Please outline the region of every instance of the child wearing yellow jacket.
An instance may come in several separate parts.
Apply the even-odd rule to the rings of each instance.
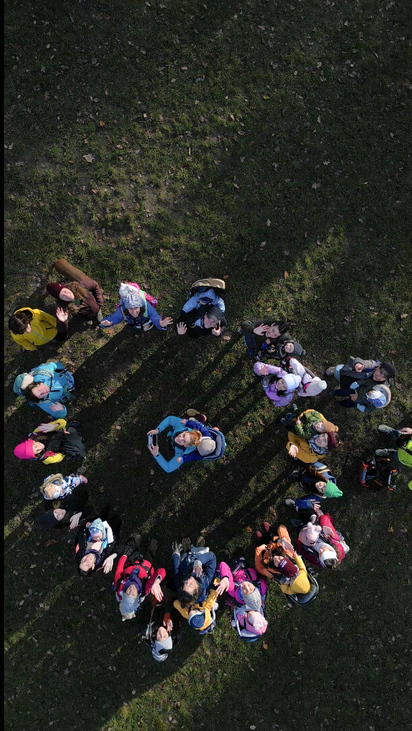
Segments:
[[[68,314],[61,308],[57,308],[56,313],[56,317],[36,308],[25,307],[16,310],[9,320],[8,326],[14,341],[24,349],[34,351],[39,347],[53,340],[62,341],[66,338],[68,323]]]

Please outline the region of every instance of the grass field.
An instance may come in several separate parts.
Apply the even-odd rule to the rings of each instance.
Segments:
[[[358,483],[356,458],[388,442],[376,432],[377,424],[410,425],[411,359],[411,287],[410,196],[408,186],[411,72],[409,3],[365,0],[227,1],[148,0],[10,3],[5,14],[5,552],[6,728],[39,731],[48,728],[95,731],[236,729],[389,731],[408,727],[410,680],[410,492],[403,472],[396,492],[367,493]],[[295,335],[307,350],[306,363],[319,374],[351,354],[393,360],[397,368],[391,404],[383,413],[366,416],[339,408],[326,394],[315,405],[340,427],[344,444],[327,459],[345,496],[329,508],[352,550],[338,570],[320,574],[320,597],[307,611],[289,607],[275,585],[269,588],[266,644],[242,644],[232,629],[222,602],[215,634],[202,640],[189,628],[167,663],[157,664],[140,640],[140,620],[123,623],[107,575],[82,582],[74,575],[73,537],[43,535],[35,522],[41,511],[38,486],[49,472],[45,466],[17,463],[11,450],[38,422],[35,413],[11,391],[15,376],[58,354],[75,372],[78,396],[72,411],[87,436],[89,493],[96,508],[109,501],[122,512],[125,536],[139,526],[159,538],[158,564],[169,567],[171,541],[203,532],[212,550],[240,551],[253,561],[252,532],[263,519],[289,520],[283,498],[300,493],[291,481],[280,414],[265,397],[237,331],[240,320],[269,312],[295,322]],[[114,309],[120,279],[135,281],[160,299],[159,312],[176,317],[193,280],[201,276],[226,277],[228,327],[225,338],[192,342],[156,331],[138,340],[128,328],[109,333],[74,325],[61,349],[50,346],[33,353],[19,350],[7,332],[7,318],[19,305],[54,307],[50,299],[40,305],[40,285],[51,262],[61,255],[102,283],[106,315]],[[227,435],[227,453],[219,463],[188,466],[171,475],[163,474],[146,449],[146,433],[168,413],[181,414],[188,405],[199,408]]]

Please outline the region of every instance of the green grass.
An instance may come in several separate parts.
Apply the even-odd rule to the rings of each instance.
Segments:
[[[204,531],[212,550],[241,550],[252,561],[251,530],[268,516],[287,521],[282,500],[298,491],[289,481],[284,432],[277,422],[278,413],[264,396],[236,330],[242,318],[270,311],[296,322],[295,334],[307,350],[306,363],[317,372],[351,354],[394,360],[398,371],[391,404],[382,414],[347,413],[325,396],[316,402],[327,417],[339,424],[345,442],[328,460],[345,494],[329,508],[352,549],[338,571],[320,575],[321,594],[308,611],[289,607],[274,585],[269,591],[267,649],[238,641],[222,606],[215,635],[201,639],[188,629],[168,662],[158,666],[139,642],[139,621],[122,623],[107,576],[81,583],[73,572],[73,539],[66,533],[50,546],[35,524],[40,510],[38,486],[48,472],[45,467],[16,464],[11,450],[35,424],[34,413],[12,395],[13,378],[55,354],[52,347],[32,353],[19,351],[6,332],[5,365],[6,472],[5,493],[6,728],[34,731],[51,727],[113,731],[181,729],[329,729],[385,731],[407,726],[410,606],[407,574],[410,550],[410,497],[404,472],[394,493],[369,494],[358,484],[354,459],[382,443],[375,429],[380,422],[406,425],[411,407],[411,289],[410,198],[407,178],[409,141],[410,47],[408,3],[303,1],[290,4],[263,0],[236,2],[169,0],[58,3],[7,3],[5,19],[5,321],[17,306],[38,303],[38,282],[54,259],[62,255],[99,281],[105,292],[105,315],[116,306],[118,281],[125,276],[160,297],[161,314],[177,316],[191,282],[200,276],[226,276],[229,340],[191,343],[156,331],[139,341],[126,329],[113,335],[79,328],[57,352],[75,369],[78,397],[73,410],[88,437],[88,476],[91,499],[97,508],[109,501],[121,510],[125,534],[139,526],[159,537],[159,564],[169,566],[171,541]],[[146,432],[168,413],[179,413],[194,404],[227,435],[227,453],[220,463],[188,467],[171,476],[163,475],[146,450]]]

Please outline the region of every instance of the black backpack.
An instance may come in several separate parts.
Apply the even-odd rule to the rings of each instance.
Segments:
[[[362,462],[359,473],[359,478],[361,485],[375,491],[387,488],[392,491],[396,490],[395,483],[396,478],[399,473],[399,469],[393,464],[391,458],[386,456],[379,456],[375,454],[371,458]]]

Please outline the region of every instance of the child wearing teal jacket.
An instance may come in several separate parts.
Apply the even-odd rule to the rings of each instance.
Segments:
[[[67,402],[72,398],[71,393],[74,389],[74,379],[72,375],[64,365],[60,362],[50,361],[32,369],[29,373],[19,374],[14,381],[13,390],[17,395],[25,397],[32,408],[38,407],[44,411],[50,416],[61,418],[65,418],[67,414],[67,409],[61,402]]]

